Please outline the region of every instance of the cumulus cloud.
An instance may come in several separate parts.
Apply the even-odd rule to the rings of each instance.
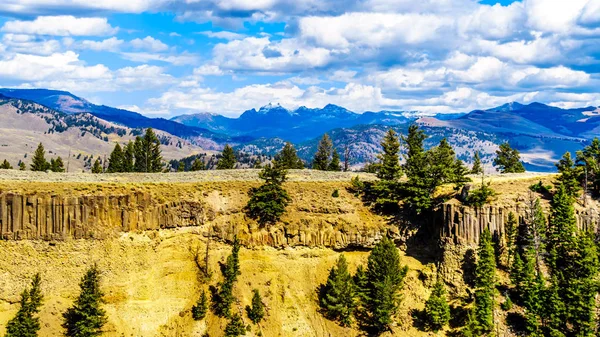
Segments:
[[[184,65],[193,65],[198,62],[198,58],[196,55],[188,54],[184,53],[176,55],[166,55],[154,53],[138,52],[124,52],[120,54],[123,58],[135,62],[146,63],[154,61],[159,62],[168,63],[179,66]]]
[[[154,52],[158,52],[167,50],[170,47],[161,41],[150,36],[143,38],[144,39],[137,38],[129,42],[131,46],[136,49],[149,51]]]
[[[99,41],[89,40],[84,40],[80,42],[77,46],[78,48],[91,50],[98,51],[109,51],[113,52],[118,51],[121,46],[123,45],[124,41],[119,39],[115,37],[110,38]]]
[[[242,39],[246,37],[246,35],[228,31],[220,31],[216,32],[210,31],[204,31],[198,33],[201,34],[211,38],[221,39],[228,40],[237,40]]]
[[[111,26],[106,18],[79,18],[72,16],[63,15],[61,16],[41,16],[31,21],[26,21],[18,20],[6,22],[0,30],[7,33],[44,35],[63,36],[97,36],[110,35],[116,33],[117,29]]]

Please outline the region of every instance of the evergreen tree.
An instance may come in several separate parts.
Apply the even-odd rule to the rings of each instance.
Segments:
[[[383,150],[384,151],[377,156],[380,161],[380,168],[377,173],[377,177],[382,180],[395,181],[399,179],[402,173],[399,160],[399,155],[400,143],[398,137],[393,129],[389,129],[381,143]]]
[[[213,309],[218,316],[223,317],[230,317],[230,307],[234,300],[233,293],[233,289],[235,282],[240,274],[239,258],[240,243],[236,236],[233,243],[232,254],[228,256],[225,264],[222,268],[222,272],[224,279],[219,285],[218,291],[214,294],[212,299]]]
[[[144,144],[142,137],[136,136],[134,143],[134,172],[148,172],[147,159],[145,152],[145,148],[143,142]]]
[[[541,308],[541,299],[544,285],[541,276],[541,274],[536,272],[535,252],[533,247],[529,249],[526,255],[524,267],[522,273],[522,280],[521,285],[518,291],[523,304],[526,310],[526,328],[529,336],[541,336],[541,324],[540,320]]]
[[[320,299],[320,304],[329,319],[340,320],[341,326],[351,326],[353,313],[356,306],[354,285],[352,281],[352,277],[349,272],[347,263],[343,254],[341,254],[337,261],[336,265],[330,271],[329,276],[325,285],[321,286],[321,290],[319,295]]]
[[[425,176],[424,170],[426,167],[426,156],[424,148],[424,142],[427,137],[423,131],[418,126],[413,124],[414,125],[409,126],[408,132],[406,137],[402,136],[402,140],[407,151],[405,155],[405,161],[403,168],[409,181],[417,181],[421,179],[421,177]]]
[[[50,170],[53,172],[65,172],[64,163],[61,157],[60,156],[55,159],[51,159],[50,166]]]
[[[600,139],[594,138],[590,145],[586,146],[583,150],[577,152],[576,161],[577,161],[577,165],[583,169],[584,173],[581,178],[587,179],[589,185],[588,190],[592,192],[592,194],[596,195],[600,194]]]
[[[340,161],[340,157],[336,149],[334,147],[333,151],[332,158],[327,168],[328,171],[341,171]]]
[[[13,169],[13,168],[7,160],[5,159],[1,165],[0,164],[0,169]]]
[[[357,306],[363,306],[367,301],[369,295],[368,280],[365,269],[362,265],[359,265],[353,277],[353,283],[355,287],[355,292],[358,298]]]
[[[312,168],[318,170],[326,170],[329,168],[331,153],[332,153],[333,145],[331,140],[327,134],[324,134],[318,145],[318,148],[313,160]]]
[[[557,180],[557,185],[561,185],[564,186],[566,192],[570,197],[575,198],[581,190],[581,186],[579,180],[581,173],[580,168],[575,166],[575,164],[571,157],[570,152],[566,152],[556,165],[557,169],[560,174]]]
[[[243,321],[239,314],[234,314],[230,319],[225,329],[225,337],[235,337],[243,335],[245,335],[246,331]]]
[[[117,143],[114,148],[110,155],[109,160],[109,164],[107,170],[108,173],[111,173],[124,172],[123,165],[124,158],[124,154],[122,149],[120,145]]]
[[[304,168],[304,164],[301,159],[297,155],[296,150],[290,142],[286,142],[285,146],[283,148],[275,157],[275,165],[283,169],[300,169]]]
[[[286,179],[286,171],[276,166],[272,166],[269,164],[264,167],[259,174],[259,177],[265,181],[260,187],[252,187],[249,192],[250,198],[246,206],[246,212],[251,219],[256,219],[261,225],[272,224],[276,223],[284,213],[287,206],[291,200],[288,194],[282,186]]]
[[[6,337],[37,337],[40,326],[39,317],[36,316],[39,313],[43,298],[40,287],[41,279],[37,273],[32,280],[32,284],[30,289],[25,289],[21,294],[20,303],[20,307],[16,315],[6,324]]]
[[[511,268],[510,274],[510,278],[512,283],[517,291],[518,293],[522,289],[522,285],[524,277],[524,264],[520,253],[516,250]]]
[[[565,337],[561,330],[564,330],[565,323],[563,320],[566,315],[566,308],[559,294],[558,281],[556,277],[552,277],[551,285],[543,291],[542,314],[544,322],[544,329],[546,336],[555,337]]]
[[[501,173],[521,173],[526,171],[520,159],[520,154],[518,150],[511,148],[509,143],[505,142],[499,146],[499,150],[495,151],[497,156],[494,160],[493,163]]]
[[[197,302],[192,308],[192,311],[191,309],[193,319],[198,321],[204,319],[208,310],[208,303],[207,299],[206,292],[203,290],[200,297]]]
[[[506,237],[505,239],[507,248],[507,267],[511,267],[514,260],[515,252],[516,252],[515,245],[517,230],[517,220],[512,210],[508,215],[505,227],[506,227],[505,233]]]
[[[598,269],[599,267],[597,245],[594,241],[594,234],[583,232],[578,235],[577,244],[575,265],[573,266],[575,278],[571,280],[570,287],[573,288],[569,293],[574,295],[573,305],[568,308],[569,317],[572,327],[572,335],[577,336],[590,336],[594,335],[596,326],[596,297],[598,293]]]
[[[18,167],[19,165],[19,169],[20,171],[24,171],[26,170],[26,166],[24,162],[20,161]]]
[[[163,166],[162,159],[162,155],[160,147],[160,141],[154,132],[152,128],[147,128],[143,140],[144,149],[146,160],[147,172],[161,172]]]
[[[39,143],[39,144],[35,152],[32,160],[31,169],[33,171],[45,171],[49,169],[50,165],[46,160],[45,157],[45,151],[44,147],[42,143]]]
[[[478,175],[484,173],[482,163],[480,157],[479,152],[475,152],[473,164],[470,173],[473,174]]]
[[[248,317],[254,324],[258,324],[262,320],[264,316],[264,304],[262,303],[262,299],[259,290],[254,288],[253,293],[252,302],[252,306],[246,306],[246,310]]]
[[[181,160],[176,164],[178,164],[177,167],[177,172],[185,172],[185,162]]]
[[[434,286],[433,290],[425,305],[425,315],[427,324],[432,331],[437,331],[443,328],[450,321],[450,309],[446,297],[446,291],[443,284],[438,280]]]
[[[234,168],[236,163],[236,159],[234,151],[232,147],[227,144],[226,144],[221,154],[221,157],[218,162],[217,165],[216,169],[221,170],[228,169],[232,169]]]
[[[408,271],[407,267],[401,267],[400,262],[400,257],[397,249],[391,240],[385,238],[377,244],[371,252],[368,259],[367,275],[369,292],[365,306],[368,322],[367,322],[375,331],[380,332],[387,330],[392,322],[392,316],[397,310],[400,302],[399,293],[402,287],[404,279]]]
[[[191,168],[189,169],[192,171],[196,171],[205,170],[205,168],[204,164],[201,159],[197,158],[193,161]]]
[[[481,235],[479,240],[478,257],[475,273],[475,300],[474,317],[477,323],[479,332],[484,333],[492,331],[494,326],[493,316],[494,306],[495,276],[495,271],[496,267],[494,251],[492,244],[492,237],[489,230],[485,229]]]
[[[90,337],[102,335],[102,328],[107,321],[105,312],[101,307],[103,293],[100,289],[100,272],[95,264],[86,273],[80,283],[81,292],[74,305],[63,314],[64,320],[63,326],[66,330],[65,335],[68,337]]]
[[[134,142],[130,141],[127,144],[124,148],[122,160],[122,172],[134,172],[135,170],[135,147]]]
[[[100,162],[99,158],[97,158],[94,163],[92,167],[91,172],[95,174],[103,173],[103,168]]]

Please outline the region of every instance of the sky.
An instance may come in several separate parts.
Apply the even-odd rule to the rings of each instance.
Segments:
[[[600,0],[524,0],[520,1],[434,0],[37,0],[3,0],[0,9],[0,86],[15,88],[49,88],[69,91],[94,103],[129,109],[154,117],[170,117],[185,113],[210,112],[236,117],[246,110],[277,102],[290,109],[301,106],[322,107],[331,102],[357,112],[387,110],[420,111],[446,113],[493,107],[512,101],[527,103],[536,101],[561,107],[600,106]]]

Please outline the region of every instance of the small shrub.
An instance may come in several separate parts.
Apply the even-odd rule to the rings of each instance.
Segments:
[[[338,198],[339,196],[339,192],[337,189],[333,191],[332,196],[334,198]]]
[[[478,189],[472,190],[467,197],[465,201],[466,204],[476,207],[481,207],[490,201],[490,199],[496,195],[496,192],[490,187],[490,183],[485,183],[482,181],[481,187]]]
[[[501,305],[502,310],[507,311],[511,310],[513,305],[513,303],[507,293],[506,296],[505,300]]]
[[[543,185],[542,181],[540,180],[539,182],[531,185],[529,187],[530,190],[536,193],[545,194],[549,194],[552,187],[553,186],[547,185]]]

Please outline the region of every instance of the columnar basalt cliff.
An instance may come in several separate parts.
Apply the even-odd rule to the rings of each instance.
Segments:
[[[296,206],[289,207],[297,213],[292,217],[285,218],[283,223],[273,226],[260,227],[253,221],[245,217],[243,210],[239,205],[217,206],[203,200],[184,200],[161,202],[148,193],[136,192],[131,194],[111,195],[62,196],[46,193],[32,194],[0,193],[0,232],[2,239],[15,240],[29,239],[40,240],[101,239],[124,232],[164,229],[180,227],[201,226],[204,233],[217,239],[230,240],[237,235],[245,245],[252,246],[264,245],[277,247],[298,246],[345,248],[351,246],[372,247],[385,235],[399,236],[395,227],[381,224],[368,226],[360,221],[355,220],[355,210],[351,208],[306,210]],[[209,193],[209,199],[219,192]]]
[[[36,194],[26,195],[11,193],[0,194],[0,232],[3,239],[25,239],[62,240],[70,238],[101,238],[121,232],[201,225],[206,215],[204,206],[201,202],[186,201],[158,204],[154,202],[149,194],[139,193],[124,195],[61,196],[46,194]]]
[[[527,208],[517,203],[512,207],[505,207],[493,205],[485,205],[480,208],[474,208],[451,202],[449,202],[441,206],[441,215],[442,221],[439,228],[441,238],[458,244],[475,245],[478,243],[480,235],[485,229],[489,229],[492,234],[497,233],[501,238],[505,232],[505,227],[509,212],[513,212],[518,219],[519,223],[523,221],[527,215]],[[597,209],[593,208],[588,208],[584,210],[576,210],[576,217],[578,228],[586,230],[597,231],[600,220],[600,215]]]

